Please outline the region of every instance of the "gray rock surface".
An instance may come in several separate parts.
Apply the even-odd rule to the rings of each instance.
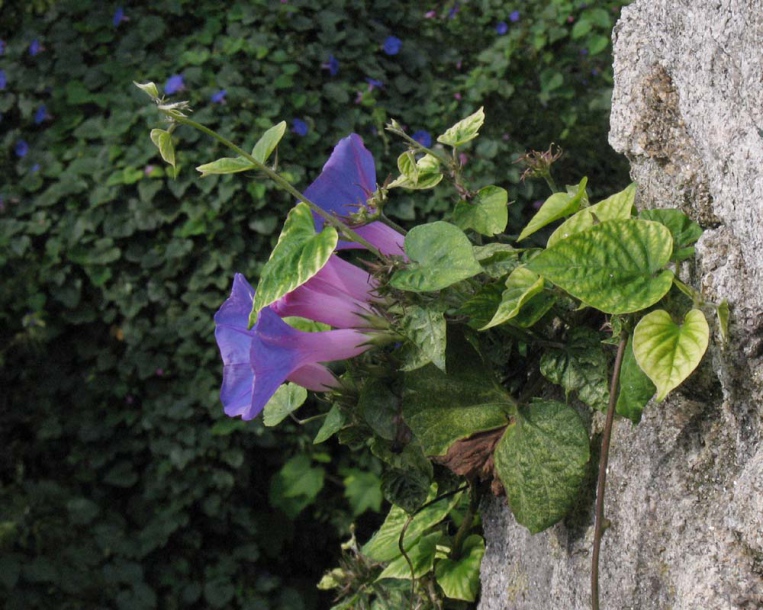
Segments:
[[[629,157],[641,207],[681,208],[707,229],[699,244],[697,262],[687,277],[712,303],[727,298],[733,310],[729,338],[724,347],[717,331],[702,369],[662,404],[649,404],[639,426],[619,420],[614,429],[608,478],[606,516],[613,523],[604,536],[601,561],[601,608],[609,610],[717,610],[763,608],[763,445],[761,441],[763,398],[763,0],[638,0],[624,9],[615,31],[615,77],[610,144]],[[590,607],[590,558],[593,504],[593,480],[575,516],[534,537],[515,522],[503,500],[488,500],[482,508],[488,549],[482,567],[483,592],[479,610],[576,610]],[[603,421],[597,414],[593,432],[599,434]]]

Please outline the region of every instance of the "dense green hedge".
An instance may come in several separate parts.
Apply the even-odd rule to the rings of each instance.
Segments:
[[[608,100],[612,88],[608,36],[622,2],[472,0],[427,6],[395,0],[234,0],[223,7],[214,0],[165,0],[119,5],[92,0],[63,0],[50,6],[6,3],[0,29],[0,172],[0,415],[0,598],[7,608],[317,608],[326,603],[314,589],[321,572],[333,564],[353,518],[372,523],[380,504],[376,463],[337,447],[312,446],[311,435],[294,427],[273,432],[260,425],[223,419],[218,397],[221,369],[213,338],[212,315],[226,297],[234,270],[256,279],[259,262],[271,249],[291,200],[250,176],[199,179],[192,168],[223,154],[218,146],[194,133],[178,130],[180,176],[169,178],[147,136],[158,116],[131,81],[182,82],[185,88],[170,99],[190,99],[195,119],[250,147],[271,124],[286,119],[293,128],[279,150],[279,163],[303,189],[317,173],[335,142],[352,130],[362,134],[376,157],[380,179],[393,172],[398,149],[382,130],[390,117],[417,131],[436,133],[484,104],[488,119],[484,134],[465,160],[472,180],[503,185],[516,200],[514,215],[543,194],[538,187],[518,181],[522,169],[511,162],[527,148],[545,148],[554,140],[570,152],[560,165],[562,182],[588,174],[599,188],[611,190],[627,181],[623,162],[606,147]],[[446,206],[436,191],[420,198],[395,200],[392,210],[403,223],[435,215]]]

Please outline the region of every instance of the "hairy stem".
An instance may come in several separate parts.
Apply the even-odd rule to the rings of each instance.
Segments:
[[[171,117],[174,122],[192,127],[215,139],[254,165],[256,169],[264,173],[282,189],[310,207],[312,211],[323,218],[327,223],[335,228],[341,234],[353,241],[362,245],[379,258],[384,258],[378,249],[338,219],[325,211],[307,198],[278,173],[266,165],[258,161],[251,155],[223,136],[201,124],[186,117],[172,114]]]
[[[594,534],[591,573],[591,610],[599,610],[599,560],[604,519],[604,502],[609,448],[616,403],[617,401],[620,371],[628,337],[627,333],[623,332],[621,334],[610,387],[610,396],[603,433],[600,458],[595,511]]]

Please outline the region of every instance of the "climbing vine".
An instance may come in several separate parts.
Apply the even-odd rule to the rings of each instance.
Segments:
[[[635,211],[635,184],[596,203],[589,202],[586,179],[558,191],[550,172],[559,150],[526,155],[526,178],[544,178],[553,191],[524,227],[508,227],[508,194],[493,184],[474,189],[464,179],[460,154],[478,135],[486,117],[479,109],[424,146],[393,120],[386,129],[405,143],[396,178],[377,185],[374,160],[355,133],[339,142],[318,179],[302,193],[277,171],[275,152],[286,123],[269,128],[249,153],[190,118],[186,103],[166,103],[152,83],[140,85],[169,121],[168,129],[153,129],[150,138],[173,167],[176,130],[190,125],[225,144],[236,154],[197,167],[202,176],[243,172],[270,179],[297,199],[255,288],[231,269],[232,293],[214,318],[224,369],[221,397],[226,414],[248,420],[261,414],[267,427],[288,419],[323,420],[315,444],[336,437],[341,444],[367,448],[385,464],[381,491],[393,506],[378,532],[362,545],[353,537],[345,546],[343,564],[325,575],[319,587],[337,590],[336,608],[454,608],[477,599],[484,542],[479,533],[477,510],[482,493],[505,495],[516,520],[534,534],[556,524],[572,510],[590,467],[589,413],[606,411],[595,514],[591,607],[598,608],[598,561],[603,525],[607,450],[615,415],[637,422],[650,399],[660,403],[695,370],[707,349],[710,333],[706,313],[717,311],[721,333],[725,333],[727,309],[703,301],[699,293],[679,279],[681,262],[691,259],[702,228],[677,210]],[[445,217],[405,231],[386,218],[383,208],[403,191],[432,188],[444,180],[453,184],[454,205]],[[320,393],[321,400],[308,402],[306,389]]]

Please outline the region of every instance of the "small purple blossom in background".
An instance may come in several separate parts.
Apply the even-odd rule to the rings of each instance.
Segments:
[[[161,368],[157,368],[155,372],[156,376],[160,377],[164,376],[165,373],[163,369]]]
[[[427,19],[432,19],[436,17],[436,11],[434,10],[430,10],[424,14],[424,18]]]
[[[40,171],[41,167],[39,163],[35,163],[30,169],[30,173],[36,173]]]
[[[460,10],[460,4],[457,2],[450,10],[448,14],[448,18],[450,19],[454,19]]]
[[[462,99],[462,94],[459,92],[455,92],[453,98],[459,101]]]
[[[365,79],[369,86],[368,85],[368,90],[369,92],[374,90],[374,89],[378,88],[380,89],[384,87],[384,83],[382,81],[368,77]]]
[[[42,103],[35,112],[33,121],[34,120],[35,125],[39,125],[51,117],[48,113],[46,106]]]
[[[185,89],[185,85],[184,80],[182,75],[175,74],[169,77],[166,82],[164,86],[164,93],[167,95],[172,95],[181,91]]]
[[[580,54],[580,55],[584,56],[588,55],[589,52],[587,48],[581,48],[579,52]]]
[[[215,92],[210,98],[211,102],[219,104],[226,104],[226,98],[227,92],[224,88]]]
[[[462,152],[458,155],[460,167],[465,167],[469,160],[468,154]]]
[[[38,39],[34,39],[29,46],[29,52],[30,56],[34,57],[40,53],[42,49],[42,46]]]
[[[0,91],[6,89],[7,85],[7,78],[6,74],[4,70],[0,69]]]
[[[129,19],[125,16],[123,7],[119,6],[114,13],[112,23],[113,21],[113,27],[117,28],[123,21],[127,21]]]
[[[501,21],[496,24],[495,29],[499,36],[500,35],[505,35],[508,31],[508,25],[505,21]]]
[[[391,56],[398,54],[402,46],[402,41],[398,38],[394,36],[388,36],[385,40],[383,44],[383,50],[386,54]]]
[[[28,143],[24,140],[19,140],[15,146],[14,151],[17,157],[22,158],[26,156],[29,151],[29,147]]]
[[[431,135],[428,131],[424,130],[419,130],[412,134],[412,139],[416,141],[420,144],[426,148],[431,147],[432,143],[432,139]]]
[[[292,127],[291,131],[301,137],[308,135],[309,127],[305,121],[299,118],[295,118],[292,122]]]
[[[328,70],[331,76],[336,76],[339,72],[339,61],[332,54],[327,61],[321,65],[322,69]]]
[[[514,11],[509,14],[509,20],[513,23],[519,22],[520,18],[520,12],[517,10]]]

